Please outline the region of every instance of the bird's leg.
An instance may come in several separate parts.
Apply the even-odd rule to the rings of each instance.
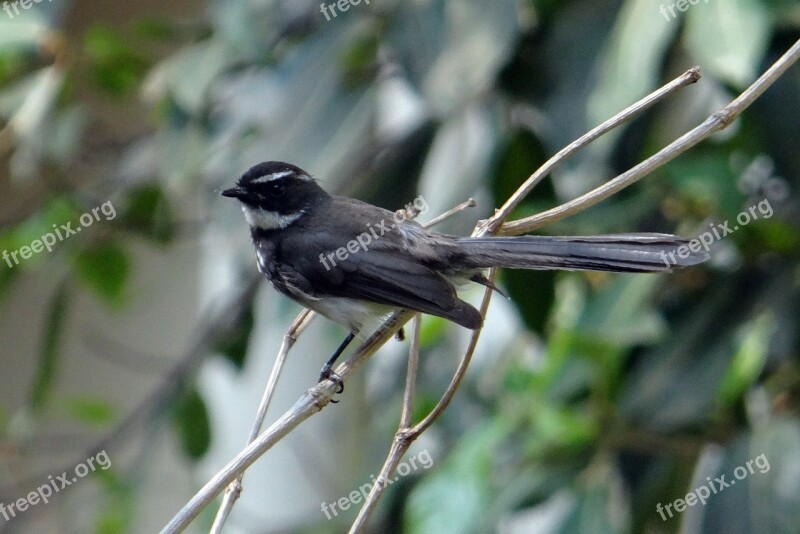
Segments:
[[[319,381],[329,379],[339,386],[336,393],[342,393],[344,389],[343,382],[340,376],[332,371],[332,366],[349,344],[355,338],[355,333],[351,332],[348,335],[321,369]],[[330,401],[334,403],[338,401]]]

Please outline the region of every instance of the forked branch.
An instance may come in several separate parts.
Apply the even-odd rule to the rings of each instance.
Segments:
[[[516,221],[506,222],[514,208],[529,194],[532,189],[560,163],[605,133],[632,119],[671,93],[699,79],[699,69],[692,69],[596,128],[560,151],[529,178],[491,218],[478,224],[473,235],[502,234],[521,234],[582,211],[630,185],[727,126],[746,109],[794,63],[800,58],[800,40],[766,72],[734,101],[664,149],[635,167],[583,196],[542,213]],[[337,388],[331,381],[324,381],[307,391],[283,416],[260,435],[210,480],[201,489],[162,530],[164,534],[182,532],[207,504],[263,454],[301,423],[328,404]],[[478,329],[473,334],[468,348],[461,360],[448,388],[433,411],[419,423],[409,429],[415,379],[418,345],[412,348],[400,426],[381,473],[381,479],[391,476],[411,442],[433,423],[448,405],[463,378],[480,334]],[[413,312],[399,311],[392,315],[380,330],[363,343],[351,357],[335,370],[345,381],[413,316]],[[381,493],[376,484],[350,531],[361,532]],[[486,289],[481,311],[484,316],[491,298],[491,291]],[[413,336],[418,337],[418,326]]]

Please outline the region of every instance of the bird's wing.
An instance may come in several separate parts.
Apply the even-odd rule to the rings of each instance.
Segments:
[[[345,259],[337,258],[335,252],[348,244],[336,240],[331,233],[319,232],[315,233],[304,232],[283,240],[279,252],[281,262],[288,275],[304,288],[313,288],[313,297],[348,297],[440,316],[471,329],[478,328],[482,322],[481,316],[475,308],[459,299],[452,284],[441,274],[416,261],[393,239],[378,239],[372,246],[352,248]]]

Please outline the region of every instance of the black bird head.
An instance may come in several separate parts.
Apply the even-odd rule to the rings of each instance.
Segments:
[[[286,228],[309,210],[314,204],[329,196],[308,173],[296,166],[283,162],[271,161],[257,164],[244,173],[235,186],[220,193],[224,196],[238,199],[242,204],[242,211],[251,227],[263,230],[274,230]]]

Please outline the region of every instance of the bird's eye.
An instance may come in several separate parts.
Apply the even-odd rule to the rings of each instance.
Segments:
[[[273,183],[269,185],[268,190],[269,196],[278,197],[283,196],[286,190],[285,184],[279,183]]]

